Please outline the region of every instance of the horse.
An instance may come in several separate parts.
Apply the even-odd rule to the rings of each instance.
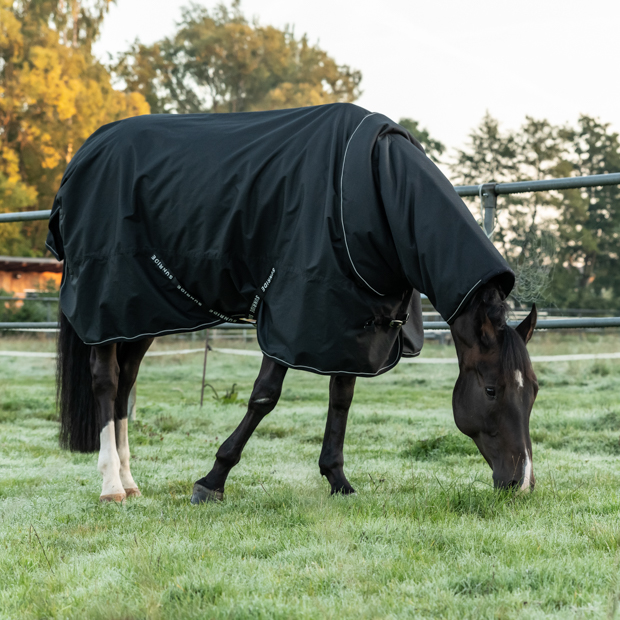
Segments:
[[[227,321],[255,323],[263,360],[242,422],[218,450],[213,469],[194,483],[191,504],[222,500],[228,475],[260,421],[276,407],[288,367],[330,376],[328,416],[318,467],[335,495],[355,493],[344,473],[343,445],[356,376],[376,376],[393,368],[403,356],[419,354],[423,341],[420,292],[424,293],[450,325],[460,367],[451,402],[457,428],[471,437],[492,469],[495,487],[528,490],[535,486],[528,421],[539,388],[526,348],[536,324],[536,306],[515,330],[507,324],[508,298],[515,276],[445,178],[410,134],[386,117],[346,103],[293,110],[219,115],[158,115],[128,119],[102,127],[86,141],[68,165],[52,208],[47,246],[64,264],[60,301],[57,378],[61,446],[80,452],[99,451],[98,467],[103,479],[100,501],[118,501],[141,494],[130,469],[127,417],[128,398],[144,355],[157,335],[202,329]]]

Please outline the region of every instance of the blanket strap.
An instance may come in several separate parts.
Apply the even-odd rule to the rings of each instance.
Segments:
[[[408,313],[404,314],[396,315],[396,317],[382,316],[375,316],[367,320],[364,325],[364,329],[370,329],[376,331],[378,327],[384,327],[400,329],[403,325],[405,325],[409,317]]]

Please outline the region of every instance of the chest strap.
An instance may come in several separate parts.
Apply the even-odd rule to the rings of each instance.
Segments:
[[[399,329],[406,323],[410,315],[408,314],[401,314],[394,317],[382,316],[375,316],[367,320],[364,325],[364,329],[376,331],[380,327],[396,328]]]

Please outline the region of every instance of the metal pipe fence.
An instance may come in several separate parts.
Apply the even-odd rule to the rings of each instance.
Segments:
[[[498,195],[502,195],[533,192],[620,185],[620,173],[611,173],[598,175],[505,183],[489,183],[477,185],[455,186],[455,190],[461,197],[472,197],[479,196],[484,210],[484,228],[488,236],[493,232]],[[579,318],[542,318],[537,321],[537,329],[562,329],[620,327],[620,317],[581,317]],[[0,223],[49,219],[51,210],[36,211],[0,214]],[[13,329],[53,329],[58,327],[57,322],[0,322],[0,330]],[[443,321],[425,321],[423,325],[425,330],[446,330],[450,327]],[[247,329],[250,325],[226,324],[217,325],[216,329]],[[509,321],[509,325],[516,326],[519,321]]]
[[[606,174],[575,177],[506,183],[490,183],[478,185],[460,186],[455,186],[455,190],[461,197],[472,197],[479,196],[484,210],[483,222],[485,231],[488,236],[492,234],[494,227],[497,204],[497,196],[511,194],[568,189],[574,189],[603,186],[620,185],[620,173],[610,173]]]
[[[612,185],[620,185],[620,173],[609,173],[607,174],[540,180],[503,183],[492,183],[480,185],[455,186],[455,191],[461,196],[479,196],[481,187],[489,186],[493,186],[496,194],[510,194],[567,189],[574,189]]]
[[[5,296],[0,296],[0,301],[30,302],[58,302],[60,298],[56,297],[46,297],[30,296],[30,295],[25,297]]]

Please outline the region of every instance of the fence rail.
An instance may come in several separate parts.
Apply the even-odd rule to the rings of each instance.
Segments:
[[[455,186],[455,191],[461,196],[479,196],[486,190],[483,188],[492,188],[493,193],[497,195],[568,189],[573,189],[614,185],[620,185],[620,173],[605,174],[575,177],[504,183],[490,183],[478,185],[469,185]],[[49,218],[51,210],[32,211],[0,214],[0,223],[5,222],[44,220]]]
[[[598,175],[506,183],[489,183],[478,185],[455,186],[455,191],[461,196],[479,196],[484,210],[484,228],[488,235],[493,232],[498,195],[580,188],[620,185],[620,173],[611,173]],[[537,329],[564,329],[587,328],[620,327],[620,317],[582,317],[580,318],[552,318],[540,319],[537,323]],[[0,214],[0,223],[9,222],[41,220],[49,219],[51,210]],[[12,323],[0,322],[0,329],[51,329],[59,327],[56,322],[32,322]],[[445,330],[450,327],[444,321],[425,321],[423,325],[425,330]],[[248,328],[248,326],[240,326],[236,324],[221,324],[215,329],[227,329]],[[509,325],[516,326],[518,321],[509,321]]]
[[[620,184],[620,173],[605,174],[585,176],[529,181],[502,183],[491,183],[480,185],[455,186],[456,192],[461,196],[479,196],[482,187],[493,186],[495,193],[499,195],[504,194],[510,194],[567,189],[574,189],[590,187],[595,187]]]
[[[608,327],[620,327],[620,317],[593,317],[589,318],[548,318],[538,319],[536,327],[537,330],[548,329],[603,328]],[[58,329],[58,322],[0,322],[0,330]],[[424,330],[449,330],[449,325],[443,321],[423,321]],[[210,329],[242,330],[253,329],[255,326],[227,323],[223,323]],[[515,327],[521,322],[516,320],[511,320],[507,322],[511,327]]]
[[[40,210],[38,211],[5,213],[0,214],[0,223],[23,221],[44,220],[49,219],[52,210]]]

